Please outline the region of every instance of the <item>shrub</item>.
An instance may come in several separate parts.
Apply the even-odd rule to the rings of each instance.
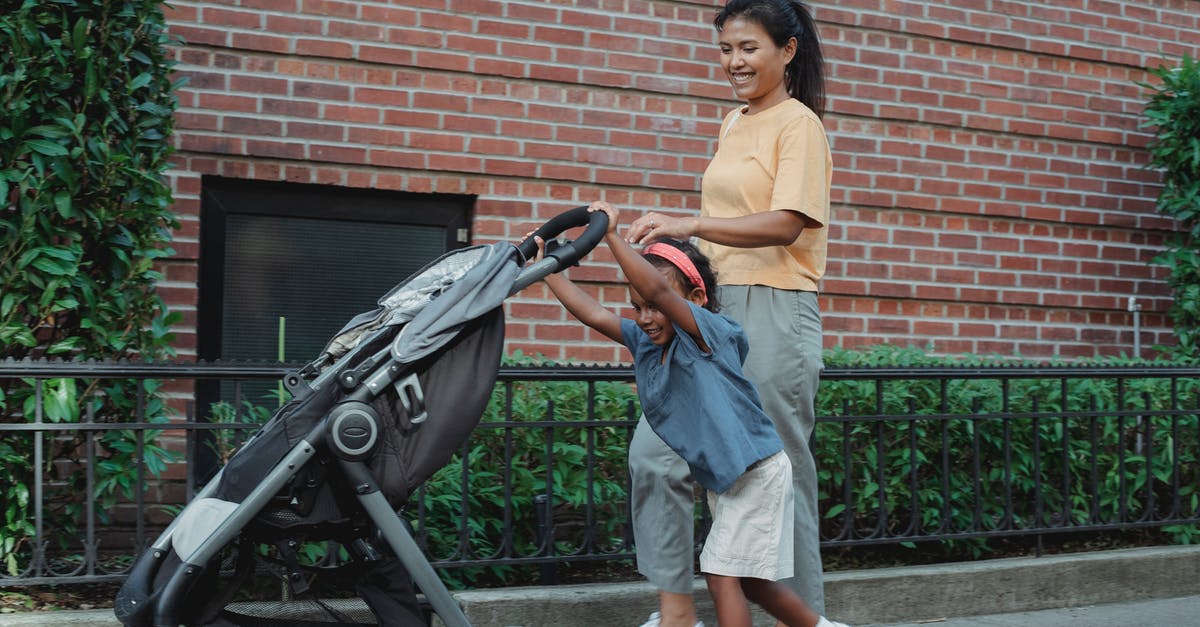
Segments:
[[[818,425],[814,440],[825,538],[835,538],[850,529],[858,539],[876,532],[894,538],[906,533],[951,535],[933,551],[948,559],[975,557],[992,550],[997,540],[966,537],[974,531],[1001,531],[1053,525],[1117,523],[1158,518],[1200,512],[1200,422],[1193,408],[1200,406],[1200,380],[1078,377],[975,379],[969,377],[873,379],[824,379],[818,395]],[[416,525],[417,536],[433,561],[466,561],[503,557],[542,558],[587,553],[599,558],[628,550],[627,444],[639,410],[633,386],[625,382],[515,381],[498,383],[480,424],[455,457],[420,487],[402,514]],[[933,356],[920,349],[880,345],[863,350],[826,350],[827,367],[905,367],[916,371],[931,367],[1009,366],[1015,371],[1032,364],[979,356]],[[536,582],[537,565],[446,568],[442,576],[453,587]],[[278,399],[265,398],[262,405],[217,403],[212,413],[220,423],[265,422]],[[1182,544],[1200,541],[1197,525],[1164,527],[1167,539]],[[217,452],[224,459],[243,437],[230,431]],[[321,561],[327,546],[315,543],[304,548],[311,561]],[[1150,365],[1107,358],[1091,365]],[[535,362],[519,355],[505,359],[506,365],[528,365]],[[504,527],[513,528],[513,544],[505,544]],[[1005,421],[984,416],[1003,411]],[[553,530],[538,527],[552,518]]]
[[[637,397],[631,385],[617,382],[573,382],[520,381],[498,384],[481,421],[465,447],[467,462],[459,455],[427,481],[417,496],[425,523],[419,530],[433,559],[468,559],[500,556],[529,557],[586,553],[603,554],[626,550],[627,450],[632,428],[624,422],[637,419]],[[512,580],[512,569],[471,567],[448,570],[444,574],[451,585],[464,586],[484,580]],[[504,524],[512,525],[515,546],[504,546],[501,541]],[[535,361],[519,355],[505,359],[509,365],[531,364]],[[537,524],[554,520],[553,536]],[[418,514],[417,507],[410,507],[409,516]],[[468,486],[463,503],[462,485]],[[466,537],[466,547],[461,546],[460,537]]]
[[[812,442],[817,463],[824,537],[835,538],[850,529],[857,539],[879,532],[892,537],[907,533],[958,535],[935,548],[947,559],[975,558],[993,549],[997,540],[966,537],[974,531],[1001,531],[1051,525],[1076,525],[1158,518],[1169,513],[1176,481],[1182,513],[1200,511],[1200,417],[1177,412],[1200,402],[1200,381],[1147,378],[1039,378],[985,379],[911,378],[877,381],[868,378],[823,381],[817,398],[819,422]],[[522,382],[498,387],[482,424],[466,445],[467,464],[459,456],[424,487],[427,544],[434,559],[468,559],[507,555],[524,557],[538,555],[535,495],[542,494],[551,475],[559,556],[585,550],[584,530],[578,523],[590,515],[596,520],[597,552],[619,547],[625,530],[627,426],[638,414],[636,393],[626,383],[597,384],[595,412],[588,414],[586,383]],[[934,356],[920,349],[879,345],[863,350],[826,350],[827,367],[941,367],[1004,366],[1015,369],[1036,364],[986,356]],[[455,568],[445,574],[456,585],[514,581],[513,573],[504,569]],[[614,424],[596,429],[592,458],[587,458],[587,432],[568,423],[590,417]],[[1196,524],[1163,528],[1168,540],[1188,544],[1200,539]],[[514,525],[518,547],[501,546],[503,521]],[[1125,359],[1103,359],[1093,365],[1128,365]],[[592,495],[586,491],[588,472],[598,481]],[[1003,421],[984,415],[1002,412],[1015,416]],[[503,468],[511,468],[510,486],[502,484]],[[545,456],[548,441],[554,450],[553,463]],[[506,407],[511,407],[512,423],[503,423]],[[854,422],[837,422],[838,416],[856,416]],[[506,428],[533,422],[536,429]],[[468,554],[460,552],[460,541],[466,541]],[[943,456],[950,472],[942,473]],[[1098,492],[1089,489],[1094,476]]]
[[[1177,346],[1174,352],[1179,358],[1195,359],[1200,353],[1200,61],[1185,54],[1177,66],[1165,64],[1149,71],[1159,81],[1154,84],[1142,83],[1151,93],[1141,128],[1153,128],[1154,135],[1148,146],[1150,157],[1149,167],[1161,170],[1163,183],[1156,205],[1159,212],[1177,221],[1179,230],[1155,261],[1170,270],[1168,281],[1175,297],[1169,312],[1174,324]]]
[[[1179,403],[1200,401],[1200,381],[1186,379],[1073,377],[1068,379],[1031,377],[1006,379],[934,378],[823,381],[818,396],[818,416],[879,416],[879,421],[819,422],[813,440],[818,463],[825,536],[835,538],[852,530],[854,536],[918,534],[966,534],[973,531],[1016,530],[1029,527],[1160,519],[1171,512],[1173,483],[1178,480],[1181,514],[1200,511],[1195,483],[1200,476],[1200,423],[1196,414],[1181,413]],[[1010,366],[1019,374],[1022,363],[976,356],[936,357],[919,350],[879,346],[859,352],[829,351],[826,365],[927,367]],[[948,553],[982,554],[991,543],[981,538],[943,543]],[[1175,542],[1196,542],[1198,527],[1191,525],[1163,529]],[[986,414],[1003,412],[1009,419],[986,418]],[[1099,364],[1120,365],[1120,360],[1101,360]],[[1088,487],[1097,482],[1095,495]]]
[[[160,1],[134,0],[119,3],[18,1],[2,0],[0,8],[0,174],[0,342],[0,358],[156,358],[171,355],[169,326],[178,318],[167,313],[153,286],[162,278],[154,264],[172,252],[167,245],[175,222],[169,211],[172,196],[163,176],[168,164],[175,101]],[[52,478],[47,515],[62,532],[54,544],[78,543],[73,520],[89,496],[84,488],[87,450],[97,452],[95,498],[101,511],[129,487],[136,441],[129,432],[111,431],[102,435],[52,438],[43,470]],[[76,422],[83,416],[99,421],[120,421],[130,418],[142,402],[147,420],[162,420],[165,413],[154,382],[53,380],[40,382],[45,421]],[[6,539],[0,554],[9,573],[31,555],[31,549],[11,539],[29,537],[31,467],[26,463],[7,466],[8,479],[0,489],[0,536]],[[0,384],[0,422],[33,421],[38,397],[32,381],[2,380]],[[0,438],[0,458],[12,459],[31,449],[32,437],[8,433]],[[151,470],[159,468],[167,453],[151,445],[144,460]]]

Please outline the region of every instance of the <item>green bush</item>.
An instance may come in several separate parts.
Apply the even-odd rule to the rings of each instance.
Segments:
[[[1180,380],[1174,390],[1168,379],[1132,378],[1037,378],[1007,379],[931,379],[823,381],[818,398],[818,416],[881,416],[880,422],[819,422],[814,438],[826,535],[832,537],[851,526],[859,537],[878,529],[890,534],[917,533],[961,534],[977,526],[985,530],[1021,529],[1036,525],[1116,522],[1123,510],[1127,520],[1158,517],[1169,509],[1172,480],[1179,480],[1183,512],[1197,512],[1200,475],[1200,426],[1196,412],[1177,416],[1172,393],[1188,407],[1200,407],[1200,380]],[[881,346],[861,352],[829,351],[826,365],[915,367],[992,365],[1021,366],[1008,361],[976,357],[934,357],[917,350]],[[946,542],[947,551],[979,555],[989,548],[986,539]],[[1196,525],[1164,529],[1178,543],[1200,541]],[[981,416],[995,411],[1016,415],[1008,420],[985,419]],[[1100,484],[1095,502],[1087,489],[1093,478]],[[1009,460],[1012,470],[1006,475],[1003,460]],[[1119,366],[1118,359],[1099,362]],[[1171,476],[1177,463],[1181,476]],[[949,474],[941,472],[946,459]],[[842,494],[853,495],[848,504]]]
[[[1174,351],[1179,358],[1194,359],[1200,354],[1200,61],[1185,54],[1177,66],[1165,64],[1149,71],[1158,80],[1155,84],[1142,83],[1151,93],[1141,128],[1152,128],[1155,134],[1148,146],[1150,157],[1149,167],[1162,171],[1163,185],[1155,205],[1159,212],[1177,221],[1180,230],[1168,243],[1168,248],[1154,260],[1170,270],[1168,281],[1175,297],[1169,312],[1174,324],[1178,346]]]
[[[961,534],[976,528],[995,531],[1053,524],[1092,524],[1118,520],[1121,510],[1130,518],[1153,517],[1169,510],[1172,481],[1179,480],[1184,515],[1200,507],[1200,426],[1195,412],[1173,418],[1171,381],[1152,378],[1118,379],[1074,378],[1063,385],[1059,378],[976,379],[959,377],[942,384],[939,379],[824,380],[817,397],[819,421],[814,438],[824,536],[834,538],[849,527],[860,538],[877,530],[887,534]],[[627,428],[602,427],[596,431],[593,460],[585,458],[586,431],[568,424],[592,416],[600,420],[620,421],[637,417],[637,398],[630,384],[597,384],[595,413],[588,415],[585,383],[531,382],[498,387],[482,423],[469,440],[466,466],[459,456],[429,481],[424,490],[427,541],[434,559],[458,559],[537,554],[534,495],[545,493],[546,444],[552,436],[555,456],[551,472],[559,555],[579,551],[584,544],[580,522],[587,514],[587,473],[593,473],[598,483],[592,496],[600,550],[617,547],[625,531]],[[1003,366],[1015,369],[1032,364],[996,357],[931,355],[922,350],[881,345],[861,350],[826,350],[828,367],[940,367]],[[456,586],[522,580],[509,569],[455,568],[445,574]],[[946,559],[974,558],[991,550],[996,540],[959,538],[942,541],[938,550]],[[1180,380],[1173,392],[1183,407],[1200,407],[1200,380]],[[1200,542],[1200,528],[1189,525],[1164,528],[1167,538],[1178,543]],[[493,428],[509,404],[514,422],[547,421],[535,429]],[[501,529],[507,519],[515,529],[518,547],[503,547]],[[503,469],[511,469],[512,504],[506,506]],[[1103,359],[1093,365],[1148,365],[1123,359]],[[879,421],[838,422],[840,416],[880,416]],[[1006,421],[981,417],[993,411],[1017,414]],[[457,553],[461,533],[465,534],[471,555]],[[461,520],[463,481],[467,484],[466,521]],[[1100,488],[1094,502],[1088,488],[1094,474]],[[1012,472],[1005,475],[1002,460],[1009,460]],[[949,473],[942,473],[943,456],[948,461]],[[1039,494],[1044,510],[1034,508]],[[1176,463],[1181,475],[1170,475]]]
[[[171,194],[163,175],[168,166],[175,100],[161,2],[145,0],[114,3],[26,0],[1,0],[0,9],[0,183],[0,358],[36,358],[153,359],[171,355],[169,326],[179,318],[168,314],[153,286],[162,278],[154,264],[170,254]],[[48,529],[59,530],[51,545],[77,544],[76,517],[88,498],[85,480],[86,453],[97,453],[94,499],[101,513],[132,486],[136,441],[129,431],[111,431],[100,436],[70,435],[49,439],[45,459]],[[72,422],[86,416],[99,422],[129,420],[141,402],[147,421],[163,421],[166,409],[156,397],[156,382],[51,380],[41,382],[45,421]],[[27,562],[33,551],[19,539],[29,537],[31,466],[26,461],[9,465],[0,492],[0,558],[10,574]],[[26,422],[35,419],[36,382],[0,379],[0,422]],[[34,436],[8,434],[0,439],[0,460],[26,459]],[[169,456],[149,440],[144,460],[149,470],[159,470]]]
[[[1007,380],[959,378],[825,379],[818,394],[819,421],[814,439],[824,536],[834,538],[850,527],[858,538],[875,532],[949,535],[937,548],[945,559],[963,559],[988,553],[995,539],[952,537],[973,529],[997,531],[1055,524],[1095,524],[1168,514],[1173,484],[1179,483],[1179,517],[1200,512],[1200,422],[1200,380],[1140,378],[1011,378]],[[620,382],[516,381],[498,383],[479,425],[459,453],[420,488],[403,513],[416,527],[433,561],[619,552],[627,548],[627,444],[639,405],[632,385]],[[841,368],[957,368],[969,373],[971,366],[1004,366],[1016,371],[1029,364],[996,357],[931,355],[920,349],[882,345],[860,350],[827,350],[826,366]],[[537,582],[538,567],[466,567],[443,569],[443,578],[453,587]],[[219,422],[265,422],[278,400],[266,398],[263,405],[218,403],[212,412]],[[553,546],[538,546],[538,497],[547,494],[554,524]],[[1167,539],[1179,543],[1200,542],[1197,525],[1164,527]],[[224,459],[244,436],[229,433],[218,452]],[[1090,366],[1155,365],[1123,359],[1103,359]],[[530,365],[536,361],[518,355],[505,359],[506,365]],[[305,548],[317,562],[327,547],[315,544]],[[513,527],[513,545],[504,545],[504,526]],[[1012,415],[1007,421],[982,416],[997,411]],[[1094,479],[1100,488],[1095,498],[1087,488]]]
[[[517,382],[498,384],[480,423],[467,444],[467,464],[459,455],[427,481],[420,493],[426,523],[420,531],[434,560],[511,556],[565,555],[579,552],[612,553],[623,549],[626,516],[627,446],[632,427],[600,424],[592,428],[577,426],[584,421],[614,422],[637,419],[637,397],[631,385],[615,382]],[[513,581],[513,568],[471,568],[450,569],[443,573],[450,585],[463,586],[487,580]],[[545,507],[553,510],[554,545],[539,546],[537,497],[549,497]],[[514,546],[502,546],[505,521],[513,527]],[[466,531],[470,555],[459,553],[460,531]],[[509,365],[535,363],[519,354],[505,360]],[[464,480],[468,486],[465,505],[461,489]],[[504,473],[510,473],[508,486],[503,482]],[[464,520],[459,514],[465,510],[470,515]],[[409,508],[409,516],[417,513],[415,506]]]

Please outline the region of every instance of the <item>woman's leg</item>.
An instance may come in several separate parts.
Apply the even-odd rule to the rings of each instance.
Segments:
[[[659,590],[661,624],[665,627],[692,627],[697,621],[692,595],[694,576],[695,545],[694,538],[694,500],[693,485],[687,464],[654,433],[643,416],[639,421],[629,447],[629,468],[632,480],[631,511],[638,570]]]
[[[815,423],[815,399],[822,363],[822,330],[817,298],[814,293],[774,289],[763,286],[726,285],[720,288],[721,312],[740,322],[746,331],[750,346],[744,371],[759,391],[765,411],[775,424],[792,466],[795,515],[794,536],[794,578],[781,580],[798,593],[815,612],[824,612],[823,573],[819,543],[816,468],[809,444]]]
[[[669,592],[659,589],[659,626],[664,627],[694,627],[698,621],[693,597],[690,592],[685,594]]]

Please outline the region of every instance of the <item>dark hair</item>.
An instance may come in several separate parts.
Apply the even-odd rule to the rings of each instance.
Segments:
[[[669,238],[660,238],[649,243],[662,243],[673,247],[684,253],[696,267],[702,280],[707,297],[704,308],[715,313],[720,312],[720,304],[716,294],[716,274],[708,257],[701,252],[698,248],[689,242],[681,241]],[[668,268],[673,271],[672,278],[678,285],[686,287],[693,284],[676,265],[667,259],[658,255],[649,253],[642,256],[655,268]]]
[[[803,103],[822,118],[825,112],[824,63],[819,37],[815,23],[807,7],[798,0],[729,0],[714,18],[713,23],[717,31],[721,32],[729,19],[740,18],[756,23],[763,27],[778,47],[784,47],[790,38],[795,37],[798,49],[785,72],[786,89],[790,95]]]

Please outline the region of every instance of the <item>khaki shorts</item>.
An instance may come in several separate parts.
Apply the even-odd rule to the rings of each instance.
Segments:
[[[701,571],[706,574],[754,578],[775,581],[793,576],[793,537],[794,513],[791,465],[785,453],[780,452],[756,463],[723,493],[707,492],[708,504],[713,516],[712,525],[700,556]]]

